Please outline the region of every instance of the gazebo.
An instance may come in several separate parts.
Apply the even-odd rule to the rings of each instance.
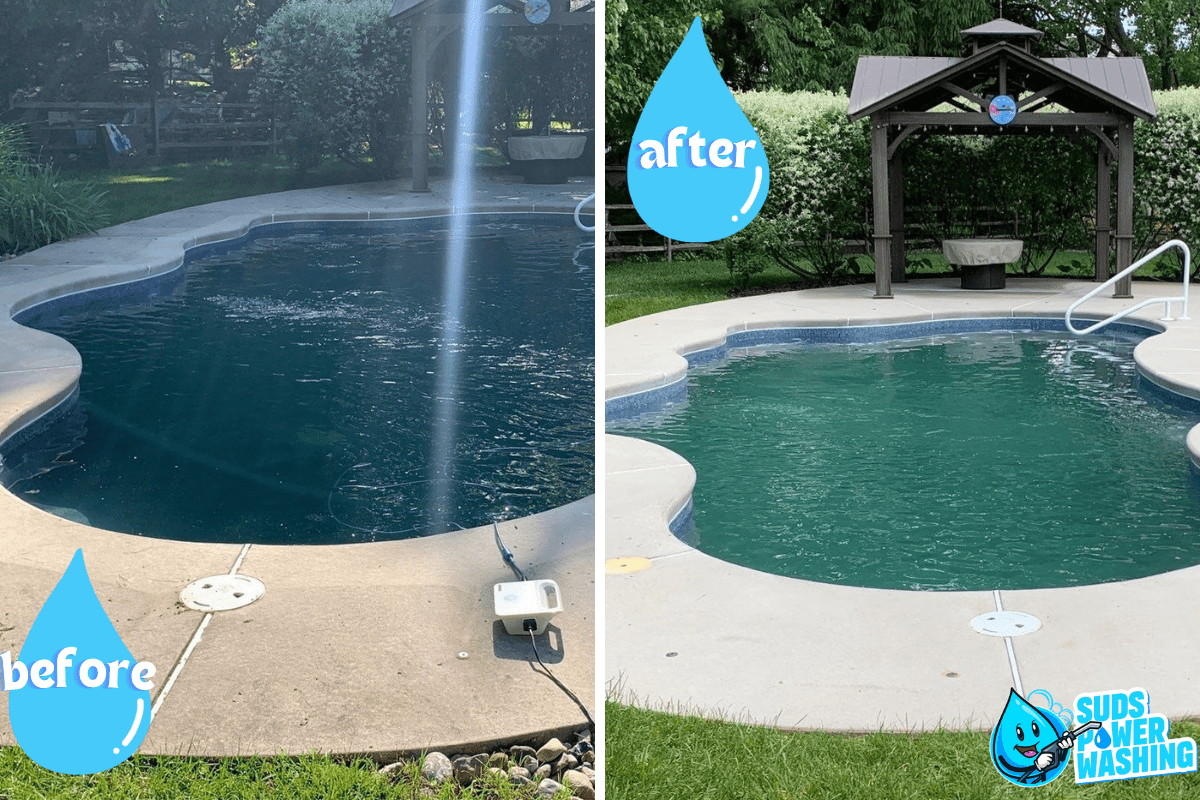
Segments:
[[[1116,271],[1132,264],[1133,232],[1133,129],[1135,119],[1151,120],[1158,114],[1141,58],[1037,58],[1030,46],[1043,35],[1038,31],[1001,18],[960,32],[970,54],[964,57],[863,56],[858,60],[849,102],[850,120],[870,117],[876,298],[892,297],[892,283],[905,281],[903,150],[932,134],[969,135],[1051,135],[1091,136],[1097,141],[1097,193],[1095,215],[1095,280],[1108,279],[1111,226],[1111,163],[1117,163]],[[1130,297],[1129,277],[1116,283],[1116,297]],[[946,103],[954,110],[931,110]]]
[[[429,63],[437,45],[453,32],[463,28],[467,10],[467,0],[394,0],[388,19],[389,24],[410,26],[412,31],[412,46],[411,95],[413,191],[428,192],[428,141],[430,132],[428,120]],[[595,14],[595,0],[481,0],[482,17],[486,26],[511,29],[525,35],[549,36],[576,35],[594,36]],[[591,26],[590,30],[578,26]]]

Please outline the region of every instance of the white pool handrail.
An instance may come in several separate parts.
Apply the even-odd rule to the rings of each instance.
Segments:
[[[594,192],[577,205],[574,212],[574,220],[577,227],[582,231],[587,232],[591,232],[595,231],[596,227],[595,225],[588,227],[582,224],[580,218],[580,214],[583,206],[592,201],[597,196]]]
[[[1148,305],[1160,302],[1165,304],[1165,316],[1160,319],[1171,322],[1171,304],[1179,300],[1182,305],[1182,313],[1179,319],[1188,320],[1188,295],[1191,266],[1191,256],[1189,247],[1180,240],[1174,239],[1164,243],[1125,269],[1098,286],[1071,305],[1066,312],[1064,320],[1067,328],[1074,334],[1087,334],[1110,324]],[[1072,324],[1071,315],[1077,307],[1120,279],[1131,274],[1145,264],[1167,250],[1176,247],[1182,249],[1183,256],[1182,294],[1177,297],[1161,297],[1148,299],[1141,302],[1083,329],[1078,329]]]

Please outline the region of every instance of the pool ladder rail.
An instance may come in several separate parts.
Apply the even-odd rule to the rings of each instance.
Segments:
[[[1072,304],[1067,310],[1064,318],[1066,326],[1070,332],[1080,335],[1096,331],[1146,306],[1161,302],[1165,304],[1164,321],[1172,321],[1171,304],[1178,301],[1182,303],[1182,312],[1178,319],[1188,321],[1188,297],[1191,266],[1191,256],[1189,247],[1180,240],[1174,239],[1164,243],[1122,271],[1098,286]],[[1074,326],[1071,319],[1072,313],[1082,304],[1117,281],[1129,275],[1167,250],[1178,247],[1183,254],[1182,292],[1180,296],[1151,298],[1123,310],[1085,328],[1079,329]]]
[[[574,213],[574,220],[577,227],[584,232],[593,232],[597,229],[595,225],[590,227],[583,225],[580,218],[581,212],[584,206],[595,199],[597,194],[593,193],[581,201],[576,207]]]

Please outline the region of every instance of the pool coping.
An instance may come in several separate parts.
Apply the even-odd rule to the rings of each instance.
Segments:
[[[606,649],[605,677],[610,694],[647,707],[678,709],[788,728],[859,732],[990,728],[1004,706],[1010,687],[1046,690],[1068,707],[1079,692],[1140,687],[1149,690],[1153,711],[1171,719],[1200,716],[1200,702],[1188,669],[1200,652],[1200,639],[1179,622],[1200,611],[1200,566],[1126,582],[1063,589],[943,592],[865,589],[780,577],[723,562],[691,548],[672,533],[672,522],[689,507],[696,472],[683,458],[663,447],[608,433],[605,448]],[[1084,280],[1010,278],[1004,291],[961,291],[951,279],[920,280],[894,285],[895,299],[875,299],[869,286],[852,286],[765,295],[688,307],[623,322],[606,329],[606,407],[627,416],[683,397],[689,360],[710,361],[733,342],[784,337],[790,328],[857,330],[860,326],[923,325],[1003,318],[1056,318],[1095,285]],[[1163,306],[1154,304],[1126,320],[1163,332],[1143,340],[1134,351],[1138,372],[1157,388],[1200,402],[1200,320],[1160,321]],[[1000,608],[1034,614],[1043,624],[1037,632],[1013,638],[992,638],[971,630],[969,620]],[[1088,318],[1102,317],[1136,302],[1102,297],[1084,306]],[[1137,299],[1164,296],[1178,287],[1135,282]],[[1187,437],[1188,458],[1200,465],[1199,425]],[[624,572],[633,557],[645,558],[649,568]]]
[[[504,742],[532,741],[586,726],[582,712],[549,679],[531,667],[529,645],[504,634],[490,604],[494,583],[513,580],[488,526],[408,541],[316,546],[197,544],[145,538],[95,529],[47,513],[0,489],[0,651],[16,651],[77,547],[83,549],[91,582],[116,628],[137,658],[155,663],[155,717],[140,752],[210,756],[320,752],[369,755],[381,760],[431,749],[471,753]],[[593,190],[591,182],[539,187],[492,176],[480,179],[469,208],[454,209],[447,181],[435,181],[431,193],[409,193],[396,181],[325,187],[217,202],[115,226],[0,262],[0,441],[36,428],[45,415],[73,399],[81,369],[79,355],[69,343],[11,320],[46,300],[165,275],[183,264],[186,250],[245,236],[258,225],[287,222],[382,221],[465,213],[570,213]],[[553,578],[561,588],[566,608],[551,624],[542,656],[591,709],[595,710],[595,496],[500,526],[506,543],[530,578]],[[238,564],[238,572],[263,580],[267,593],[251,606],[207,616],[181,606],[178,593],[193,579],[226,573]],[[15,744],[9,725],[0,726],[0,745]],[[7,696],[0,692],[0,713],[6,721]]]

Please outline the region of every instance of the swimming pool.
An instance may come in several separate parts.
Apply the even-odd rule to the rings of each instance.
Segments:
[[[18,319],[69,339],[84,358],[79,400],[51,430],[5,454],[2,480],[13,494],[63,516],[111,530],[195,541],[278,543],[354,542],[433,534],[430,497],[439,482],[451,488],[440,514],[457,529],[535,513],[587,496],[593,487],[593,264],[568,215],[476,215],[470,234],[462,350],[462,382],[456,398],[436,398],[434,388],[446,310],[441,306],[446,217],[383,223],[287,224],[256,228],[248,240],[189,251],[187,269],[139,286],[143,296],[130,304],[130,286],[73,296],[27,310]],[[455,403],[458,431],[451,459],[431,464],[431,426],[444,402]]]
[[[894,342],[877,340],[918,335],[922,326],[759,331],[728,337],[808,341],[804,347],[697,350],[683,401],[680,387],[663,387],[658,396],[682,400],[669,411],[610,426],[610,431],[645,438],[682,454],[696,469],[693,530],[685,513],[673,527],[709,555],[760,571],[854,586],[914,589],[1006,589],[1082,585],[1147,576],[1200,563],[1194,536],[1200,524],[1200,493],[1185,456],[1184,437],[1200,416],[1184,414],[1141,391],[1131,352],[1142,334],[1073,339],[1044,329],[1062,327],[1056,320],[943,321],[937,329],[990,327],[1010,330]],[[630,414],[647,404],[634,398],[616,404]]]

